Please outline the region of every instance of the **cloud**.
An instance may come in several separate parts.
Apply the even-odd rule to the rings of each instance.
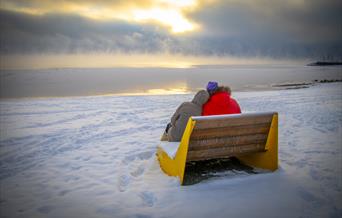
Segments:
[[[67,1],[63,0],[56,2],[52,0],[39,1],[35,0],[28,0],[24,1],[20,0],[3,0],[0,8],[7,10],[34,15],[43,15],[51,13],[64,14],[72,14],[97,20],[105,21],[114,20],[122,20],[131,22],[146,23],[156,23],[165,27],[166,27],[174,33],[182,33],[196,29],[196,24],[189,20],[184,15],[184,10],[188,11],[196,7],[196,0],[184,0],[180,1],[166,0],[150,0],[140,1],[136,0],[128,1],[117,0],[99,1],[92,1],[86,0],[82,1],[78,0],[71,0]]]
[[[43,0],[45,1],[37,0],[1,0],[1,8],[9,10],[18,11],[24,11],[28,12],[41,14],[46,13],[51,13],[64,12],[68,13],[73,11],[79,13],[85,12],[79,9],[85,9],[89,8],[93,10],[107,8],[115,10],[122,10],[126,8],[136,7],[143,8],[147,8],[152,6],[156,4],[157,0],[132,0],[128,1],[124,0],[71,0],[60,0],[57,2],[53,0]],[[74,10],[78,9],[78,11]]]
[[[104,21],[96,21],[75,15],[59,14],[50,14],[38,16],[5,11],[0,11],[0,26],[2,33],[0,36],[1,42],[1,53],[42,53],[46,52],[55,53],[72,53],[95,52],[138,52],[145,53],[159,51],[166,51],[169,42],[173,40],[166,31],[157,27],[149,25],[139,25],[121,21],[110,22]]]
[[[138,22],[133,20],[113,19],[94,19],[67,9],[71,4],[78,4],[97,10],[106,7],[123,12],[125,8],[150,8],[156,5],[166,8],[171,6],[170,0],[130,1],[117,0],[113,1],[62,1],[58,6],[63,8],[59,11],[54,11],[53,2],[48,0],[41,4],[38,0],[25,1],[16,0],[12,1],[4,1],[6,10],[0,10],[1,45],[0,54],[17,54],[48,53],[67,54],[97,52],[101,53],[154,54],[162,53],[201,56],[211,55],[222,56],[253,57],[302,58],[319,58],[323,56],[331,56],[342,59],[342,13],[342,3],[338,0],[314,0],[310,1],[300,0],[275,1],[269,0],[259,0],[255,1],[239,0],[211,1],[205,0],[196,2],[196,7],[181,6],[182,16],[198,24],[201,28],[186,34],[176,35],[171,33],[168,28],[155,21]],[[37,14],[22,12],[12,8],[23,9],[33,9],[45,11]]]
[[[342,3],[338,0],[321,1],[317,0],[307,1],[273,1],[269,0],[247,1],[227,1],[216,2],[210,6],[191,14],[191,18],[195,20],[202,26],[202,32],[197,35],[197,39],[204,45],[204,48],[210,52],[225,53],[248,54],[278,56],[315,56],[323,54],[331,54],[342,57],[342,28],[341,24],[342,18]]]

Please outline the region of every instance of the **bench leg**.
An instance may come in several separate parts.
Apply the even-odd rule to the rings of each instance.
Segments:
[[[266,152],[260,152],[251,154],[241,155],[237,157],[240,160],[244,163],[248,165],[253,167],[265,169],[273,171],[277,169],[278,169],[278,115],[276,114],[274,115],[273,116],[272,121],[270,129],[265,148]]]
[[[189,118],[186,128],[183,134],[183,136],[174,159],[168,156],[167,154],[162,148],[158,147],[157,150],[157,157],[160,164],[161,169],[168,175],[171,176],[175,176],[179,177],[180,183],[182,186],[184,177],[186,162],[190,136],[194,127],[196,122]]]

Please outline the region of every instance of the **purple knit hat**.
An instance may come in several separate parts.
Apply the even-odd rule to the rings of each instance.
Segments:
[[[211,93],[215,91],[216,91],[216,90],[218,87],[218,83],[214,81],[209,81],[206,88],[209,93]]]

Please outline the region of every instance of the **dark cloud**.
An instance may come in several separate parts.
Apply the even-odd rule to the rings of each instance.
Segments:
[[[225,54],[260,55],[286,57],[298,56],[303,57],[315,57],[323,55],[332,55],[342,58],[342,4],[339,0],[317,1],[319,0],[305,1],[299,5],[294,2],[284,1],[259,0],[252,3],[248,1],[222,1],[217,4],[212,5],[191,15],[191,18],[202,24],[203,31],[195,38],[206,46],[201,47],[211,53]]]
[[[0,13],[0,27],[2,32],[0,36],[1,44],[1,53],[42,53],[46,52],[55,53],[72,53],[95,52],[137,52],[146,53],[167,50],[167,45],[173,41],[172,37],[164,30],[154,26],[133,24],[121,21],[119,22],[112,22],[96,21],[78,16],[67,14],[49,14],[40,16],[36,16],[6,11],[2,10]]]
[[[158,25],[119,21],[98,21],[71,14],[47,14],[38,16],[1,10],[0,14],[1,42],[0,53],[5,54],[40,53],[84,53],[91,52],[120,53],[158,53],[162,52],[191,55],[207,55],[262,56],[282,58],[294,58],[298,57],[311,58],[319,58],[323,56],[330,56],[342,59],[342,5],[341,0],[284,1],[259,0],[255,1],[227,1],[216,2],[207,7],[200,7],[197,11],[187,14],[187,17],[201,25],[201,30],[190,34],[176,35],[170,33]]]

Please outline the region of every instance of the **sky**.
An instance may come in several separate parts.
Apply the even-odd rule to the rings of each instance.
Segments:
[[[186,0],[179,1],[165,0],[73,0],[67,1],[43,0],[0,0],[0,45],[1,68],[68,67],[150,66],[186,67],[196,64],[225,64],[247,62],[255,63],[271,60],[297,60],[342,59],[342,1],[338,0]]]

